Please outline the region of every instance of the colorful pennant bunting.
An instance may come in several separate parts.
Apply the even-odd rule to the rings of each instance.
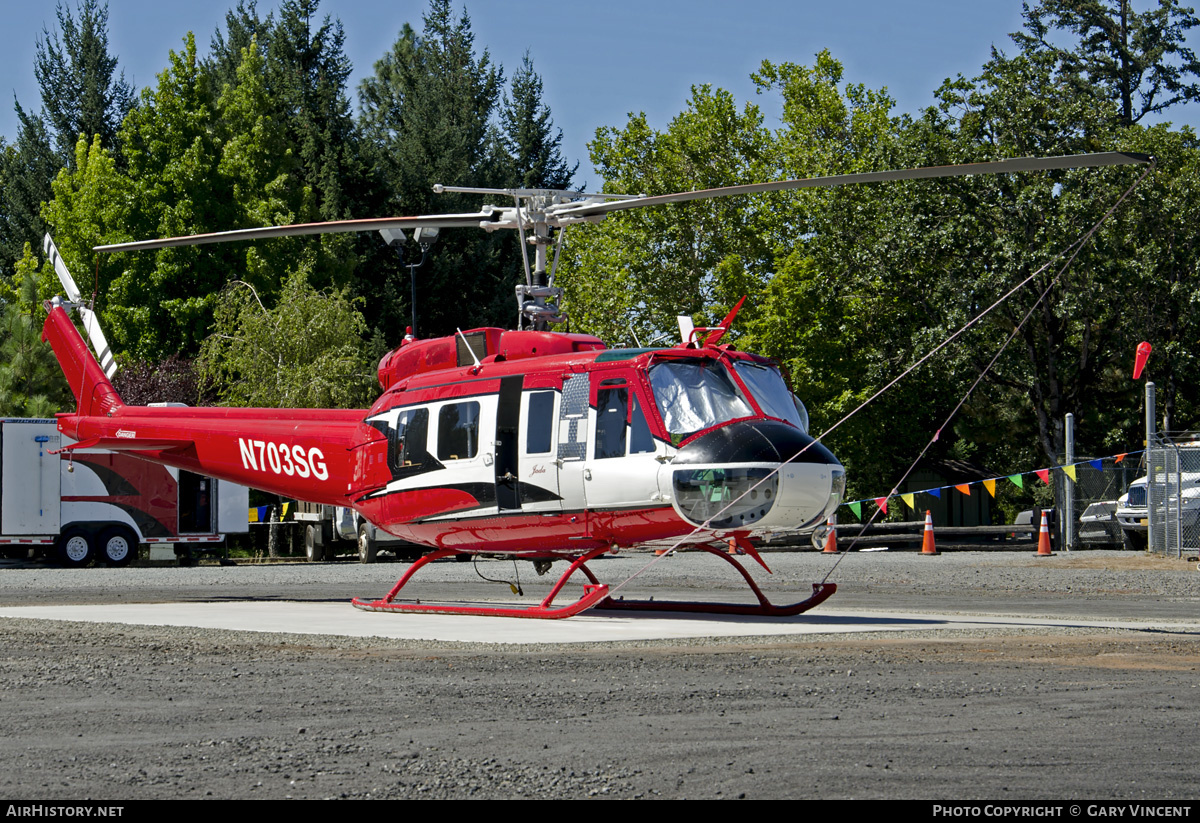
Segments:
[[[1049,485],[1050,482],[1049,477],[1049,469],[1040,469],[1035,471],[1035,473],[1041,481],[1045,484]]]
[[[970,484],[959,484],[954,486],[958,491],[965,495],[970,496]]]
[[[996,493],[996,480],[994,479],[983,480],[983,484],[990,495],[994,498]]]
[[[861,503],[856,501],[851,503],[847,504],[856,517],[860,520],[862,519],[861,508]]]
[[[1103,459],[1095,459],[1088,461],[1092,468],[1096,470],[1101,470]]]
[[[928,493],[935,497],[939,499],[941,498],[941,488],[933,488],[928,490]]]
[[[875,502],[877,506],[883,513],[885,516],[887,513],[887,497],[881,497],[879,498],[875,498],[874,502]]]
[[[1077,481],[1076,466],[1072,464],[1073,465],[1066,465],[1062,467],[1064,472],[1068,475],[1073,482]]]
[[[908,493],[902,494],[900,496],[910,509],[911,508],[915,510],[914,497],[914,493]]]
[[[1023,476],[1020,474],[1008,475],[1008,479],[1015,485],[1019,488],[1023,489]]]

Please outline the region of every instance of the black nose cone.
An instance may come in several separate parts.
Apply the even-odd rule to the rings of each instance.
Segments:
[[[783,463],[794,458],[796,463],[817,463],[840,466],[839,462],[827,448],[793,426],[780,422],[768,420],[751,420],[732,423],[704,434],[682,447],[672,461],[672,465],[754,463]]]

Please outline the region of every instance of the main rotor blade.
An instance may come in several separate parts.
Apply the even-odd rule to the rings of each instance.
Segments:
[[[420,216],[346,220],[235,230],[161,239],[95,246],[92,251],[103,252],[136,251],[237,241],[320,234],[375,231],[380,229],[434,227],[441,228],[478,227],[483,223],[498,221],[501,209],[493,207],[471,214],[424,215]]]
[[[1124,152],[1109,152],[1044,158],[1028,157],[989,162],[873,172],[740,185],[662,195],[630,200],[565,207],[554,210],[555,216],[585,217],[656,205],[763,192],[807,188],[829,188],[855,184],[917,179],[927,179],[979,175],[1151,163],[1154,159],[1147,155]]]

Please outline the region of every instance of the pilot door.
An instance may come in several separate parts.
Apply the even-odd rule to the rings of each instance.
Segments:
[[[595,410],[593,430],[584,460],[583,483],[587,505],[593,522],[593,531],[622,512],[662,507],[658,484],[660,463],[657,459],[660,445],[653,437],[646,418],[645,395],[641,389],[638,371],[626,368],[600,371],[591,373],[591,404]]]

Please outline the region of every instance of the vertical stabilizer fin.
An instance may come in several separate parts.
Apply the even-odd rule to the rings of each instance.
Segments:
[[[42,340],[50,343],[76,400],[79,414],[86,416],[107,416],[124,406],[112,385],[106,373],[89,350],[58,298],[54,298],[49,305],[49,311],[43,329]]]

